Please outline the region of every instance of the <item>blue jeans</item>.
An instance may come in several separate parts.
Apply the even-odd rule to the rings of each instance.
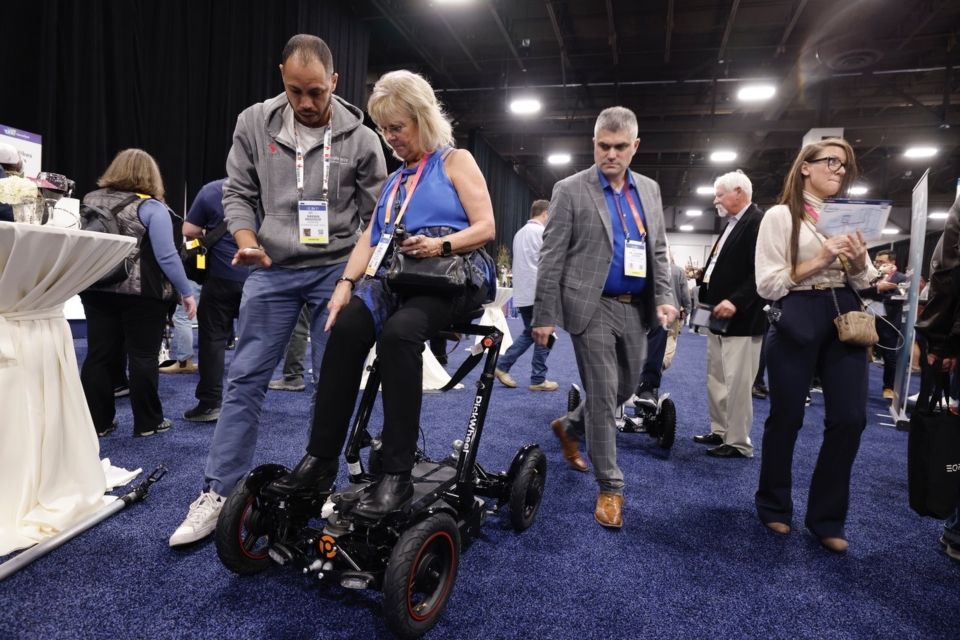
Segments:
[[[949,542],[953,544],[960,544],[960,504],[950,517],[948,517],[944,524],[944,538]]]
[[[530,346],[534,344],[534,351],[532,365],[532,372],[530,380],[531,385],[536,385],[544,382],[547,372],[546,360],[550,352],[547,348],[535,343],[532,337],[531,326],[533,310],[533,305],[516,308],[523,321],[524,329],[504,355],[499,359],[497,368],[507,373],[519,357],[526,352]]]
[[[337,264],[332,266],[297,269],[274,267],[253,270],[244,285],[239,315],[237,345],[229,370],[223,402],[206,463],[204,488],[226,496],[250,469],[254,456],[262,406],[272,374],[282,355],[304,304],[310,310],[313,371],[319,371],[328,334],[323,331],[328,315],[326,306],[335,288],[337,279],[342,276],[346,264]],[[303,443],[293,443],[298,447]]]
[[[177,360],[183,362],[194,355],[194,344],[193,321],[187,318],[184,306],[182,304],[177,307],[173,317],[174,327],[174,331],[176,338],[176,349],[175,356]],[[193,294],[197,305],[199,305],[201,290],[201,286],[191,280],[190,283],[193,289]]]

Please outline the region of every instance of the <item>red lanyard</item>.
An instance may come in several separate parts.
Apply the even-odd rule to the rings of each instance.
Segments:
[[[645,228],[641,219],[638,209],[631,196],[629,183],[625,181],[624,188],[624,194],[626,197],[633,216],[641,237],[646,237]],[[626,221],[619,202],[618,194],[614,193],[614,202],[621,221],[625,237],[629,241],[630,236]]]
[[[422,172],[430,158],[431,154],[424,154],[407,190],[405,199],[402,204],[395,224],[399,225],[409,202],[417,185]],[[389,228],[391,220],[391,214],[394,201],[400,186],[403,168],[398,171],[396,183],[395,184],[385,207],[385,214],[383,230],[385,231]]]

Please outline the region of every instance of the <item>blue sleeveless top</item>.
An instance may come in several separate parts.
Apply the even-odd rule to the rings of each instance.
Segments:
[[[449,233],[466,229],[470,224],[454,186],[444,171],[442,156],[448,147],[443,147],[432,153],[426,164],[401,222],[410,234],[416,234],[428,227],[447,227],[453,230]],[[395,186],[398,180],[405,179],[408,184],[417,168],[402,168],[387,179],[371,221],[371,246],[377,245],[384,231],[385,209]],[[406,197],[407,188],[405,183],[401,183],[394,202],[388,233],[392,233],[399,212],[398,203],[402,204]]]

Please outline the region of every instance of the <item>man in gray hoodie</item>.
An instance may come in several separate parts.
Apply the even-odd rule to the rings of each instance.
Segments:
[[[243,287],[237,346],[228,374],[225,395],[206,465],[202,495],[191,505],[186,519],[170,538],[170,546],[192,543],[213,533],[223,500],[248,471],[253,461],[262,404],[272,375],[304,304],[310,309],[313,370],[319,370],[327,334],[323,331],[329,301],[356,241],[371,215],[387,171],[380,141],[374,132],[362,124],[363,112],[334,95],[337,79],[329,47],[317,36],[296,35],[285,46],[280,67],[285,93],[245,109],[239,117],[227,163],[227,180],[223,188],[224,214],[238,247],[233,263],[254,268]]]

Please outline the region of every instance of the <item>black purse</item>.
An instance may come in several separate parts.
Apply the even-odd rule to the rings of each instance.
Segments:
[[[465,293],[470,279],[470,266],[465,256],[457,255],[422,258],[417,258],[395,251],[385,277],[387,288],[393,293],[404,295],[420,294],[419,295],[456,296]]]
[[[430,295],[452,297],[466,293],[467,285],[471,282],[470,273],[470,264],[466,256],[458,254],[437,257],[419,258],[404,254],[399,250],[399,246],[409,235],[402,225],[398,225],[394,234],[394,252],[384,278],[385,287],[392,293],[402,295]]]
[[[910,417],[908,440],[908,487],[909,505],[918,515],[944,519],[954,512],[960,492],[960,417],[951,413],[944,402],[939,412],[935,407],[943,398],[945,388],[949,388],[948,374],[928,370],[927,362],[922,362],[925,369],[917,404]],[[933,382],[933,393],[930,393],[930,378]]]

